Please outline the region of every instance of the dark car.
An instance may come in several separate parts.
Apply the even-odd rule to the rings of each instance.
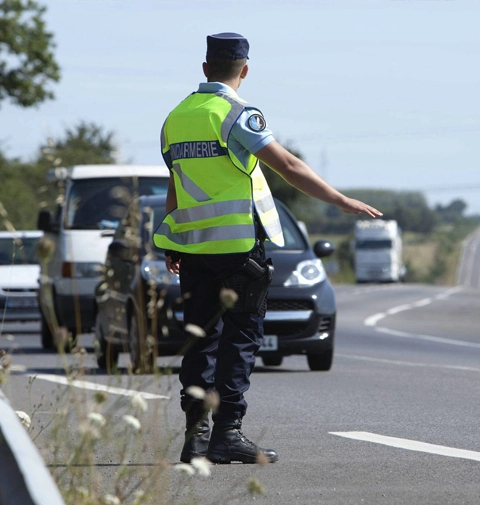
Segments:
[[[186,344],[183,328],[183,309],[178,276],[167,273],[163,251],[155,248],[152,241],[152,234],[165,215],[165,196],[142,196],[132,205],[117,229],[107,254],[104,277],[96,289],[96,321],[97,359],[99,367],[111,370],[116,366],[119,352],[129,352],[133,369],[143,372],[151,370],[157,356],[181,354]],[[274,279],[269,291],[265,321],[265,340],[259,354],[266,366],[279,366],[284,356],[295,354],[306,354],[310,370],[330,370],[333,356],[336,308],[334,292],[319,258],[330,255],[334,249],[328,241],[318,241],[312,248],[299,223],[285,205],[276,201],[285,238],[285,247],[281,248],[267,242],[267,256],[273,259],[275,270]]]

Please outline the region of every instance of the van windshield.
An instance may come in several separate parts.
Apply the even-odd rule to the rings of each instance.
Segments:
[[[124,216],[129,203],[137,196],[166,194],[168,186],[168,178],[164,177],[114,178],[85,179],[73,181],[67,199],[66,220],[65,229],[115,229]]]
[[[383,249],[391,249],[393,245],[392,240],[388,239],[374,240],[357,240],[356,245],[356,249],[376,249],[374,250]]]

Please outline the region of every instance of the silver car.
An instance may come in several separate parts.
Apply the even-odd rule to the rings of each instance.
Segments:
[[[40,320],[40,314],[37,296],[39,284],[40,268],[36,253],[36,245],[43,235],[42,231],[23,231],[7,232],[0,232],[0,313],[1,320],[10,321]]]

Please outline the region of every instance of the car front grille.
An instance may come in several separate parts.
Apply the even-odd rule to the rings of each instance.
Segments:
[[[291,337],[293,338],[301,336],[308,326],[308,322],[304,322],[300,323],[296,322],[280,321],[275,321],[269,322],[265,321],[264,326],[264,333],[267,335],[276,335],[281,338],[282,337]]]
[[[264,324],[265,334],[291,338],[301,338],[311,336],[317,332],[322,333],[327,333],[333,330],[334,324],[334,316],[321,316],[318,328],[312,328],[312,315],[315,314],[315,306],[314,301],[310,299],[298,300],[269,299],[267,302],[267,312]]]
[[[267,300],[267,311],[301,311],[310,310],[310,311],[314,309],[314,304],[312,300]]]

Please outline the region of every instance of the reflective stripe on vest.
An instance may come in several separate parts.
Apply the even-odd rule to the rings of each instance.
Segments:
[[[212,94],[194,93],[181,103],[168,117],[161,134],[163,154],[171,160],[178,206],[167,216],[154,234],[154,241],[157,247],[195,254],[206,254],[247,252],[255,246],[256,233],[253,215],[255,208],[268,238],[281,247],[284,243],[280,222],[270,190],[254,156],[249,157],[246,166],[242,165],[228,148],[227,142],[231,129],[244,109],[244,104],[223,93]]]

